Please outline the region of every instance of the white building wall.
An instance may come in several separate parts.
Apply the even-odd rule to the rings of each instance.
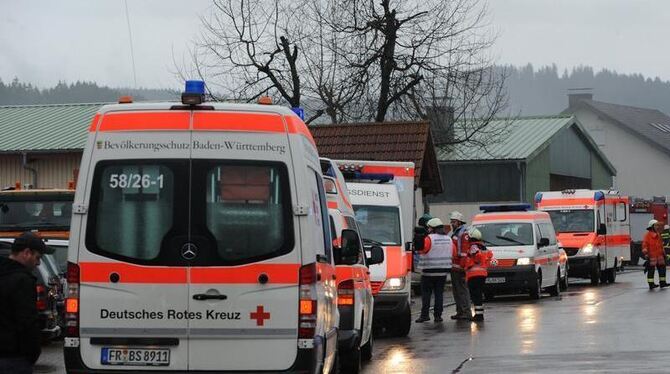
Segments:
[[[577,118],[586,129],[600,148],[617,170],[614,187],[624,194],[638,197],[649,198],[653,196],[670,196],[670,155],[633,133],[587,109],[581,109],[574,113]]]

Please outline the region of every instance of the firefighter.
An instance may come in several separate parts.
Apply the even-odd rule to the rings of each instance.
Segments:
[[[474,306],[475,313],[472,320],[476,322],[484,321],[483,290],[486,278],[488,274],[487,270],[493,258],[492,252],[488,250],[482,241],[482,234],[478,229],[474,228],[469,231],[470,240],[468,253],[465,259],[465,275],[471,299]]]
[[[665,224],[663,230],[661,234],[661,238],[663,242],[664,253],[666,257],[666,265],[670,259],[670,225]]]
[[[427,222],[429,234],[425,239],[424,248],[420,253],[420,263],[422,272],[421,279],[421,290],[422,302],[421,315],[415,322],[420,323],[425,322],[430,320],[429,315],[431,295],[434,294],[434,322],[438,323],[443,321],[442,317],[443,307],[443,296],[447,273],[451,270],[452,260],[452,251],[453,243],[450,237],[446,231],[443,222],[438,218],[433,218]]]
[[[465,220],[463,214],[457,211],[450,213],[450,223],[452,227],[453,251],[452,269],[451,273],[452,291],[456,305],[457,313],[451,316],[451,319],[458,320],[471,320],[472,316],[470,297],[466,281],[463,267],[469,246],[468,245],[470,238],[467,230],[465,226]]]
[[[659,285],[654,283],[654,268],[658,269],[660,286],[662,288],[669,286],[666,282],[666,269],[665,256],[663,248],[663,243],[661,236],[662,224],[658,221],[653,219],[649,221],[647,232],[644,237],[642,245],[642,251],[643,255],[647,260],[647,265],[646,269],[647,275],[647,280],[650,290],[656,289]]]
[[[413,245],[416,252],[420,252],[424,249],[423,247],[425,238],[428,236],[428,231],[427,222],[433,218],[431,215],[426,213],[420,217],[418,221],[418,225],[414,229]]]

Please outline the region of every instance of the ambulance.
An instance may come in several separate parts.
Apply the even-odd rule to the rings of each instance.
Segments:
[[[227,371],[330,372],[336,362],[338,314],[335,266],[332,251],[326,199],[316,145],[303,121],[288,108],[269,105],[212,103],[204,101],[204,81],[187,81],[181,103],[131,103],[125,99],[119,104],[103,106],[92,120],[83,156],[74,200],[68,261],[68,296],[66,303],[65,367],[68,373],[162,372],[170,373]]]
[[[630,228],[629,197],[620,195],[617,191],[573,189],[564,191],[538,192],[534,198],[538,209],[549,213],[558,234],[558,238],[568,256],[569,276],[590,279],[592,285],[609,282],[614,284],[618,269],[622,267],[623,261],[630,261]]]
[[[531,210],[530,204],[509,204],[507,205],[498,205],[480,206],[481,213],[474,216],[471,227],[477,228],[482,234],[482,239],[487,248],[493,252],[495,260],[489,269],[483,292],[488,300],[501,293],[527,292],[532,299],[539,299],[545,290],[554,296],[560,295],[562,277],[560,251],[555,233],[549,213]]]
[[[358,373],[361,369],[362,361],[371,360],[374,340],[372,327],[373,311],[373,299],[368,266],[383,262],[383,251],[381,247],[373,246],[368,252],[364,250],[354,212],[343,175],[330,159],[321,158],[321,163],[327,199],[337,278],[338,306],[340,316],[338,353],[341,370],[348,373]]]
[[[410,252],[414,217],[414,164],[409,162],[334,160],[343,173],[364,243],[368,246],[381,246],[384,251],[384,263],[370,266],[372,291],[374,295],[374,325],[385,328],[394,336],[405,336],[409,333],[411,326],[410,298],[412,253]]]

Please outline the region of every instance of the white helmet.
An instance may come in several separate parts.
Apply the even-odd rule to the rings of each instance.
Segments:
[[[654,219],[653,219],[649,221],[647,228],[652,228],[656,223],[657,225],[658,221]]]
[[[426,224],[428,227],[435,228],[439,227],[444,226],[444,224],[440,218],[431,218]]]
[[[667,225],[664,226],[664,230],[670,230],[670,225],[665,224]]]
[[[464,217],[463,214],[457,211],[453,211],[450,215],[450,220],[456,220],[465,223]]]
[[[473,228],[469,230],[468,231],[470,238],[477,240],[481,240],[482,239],[482,235],[480,231],[476,228]]]

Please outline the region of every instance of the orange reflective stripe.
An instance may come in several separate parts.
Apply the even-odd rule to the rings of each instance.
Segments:
[[[46,239],[62,239],[66,240],[69,239],[70,231],[33,231],[34,234],[41,238]],[[8,231],[6,232],[2,232],[2,236],[5,238],[15,238],[23,234],[23,231]]]
[[[337,187],[340,192],[339,196],[341,196],[343,203],[344,201],[345,206],[349,208],[351,210],[353,210],[353,208],[347,197],[343,192],[342,194],[343,189],[338,180],[336,178],[335,181]]]
[[[89,129],[89,132],[93,132],[96,131],[97,126],[100,118],[100,114],[97,114],[97,112],[91,122]]]
[[[538,206],[538,207],[551,206],[573,206],[593,205],[596,203],[593,198],[567,198],[563,199],[550,199],[542,200]]]
[[[363,173],[379,173],[392,174],[399,177],[414,177],[415,172],[414,168],[408,167],[387,166],[377,165],[364,165],[361,171]]]
[[[332,279],[336,279],[336,268],[330,264],[317,262],[316,265],[318,277],[317,279],[321,282],[326,281]],[[296,271],[296,276],[298,275],[298,271]]]
[[[395,278],[404,277],[407,273],[407,262],[403,257],[404,253],[403,249],[399,246],[386,246],[385,257],[387,267],[386,276],[387,279],[391,278]]]
[[[110,274],[115,273],[119,274],[119,283],[142,283],[165,284],[187,284],[187,267],[166,267],[144,266],[113,262],[109,263],[105,262],[100,263],[94,262],[83,262],[79,263],[80,269],[80,276],[81,282],[102,282],[106,283],[110,282]]]
[[[630,245],[631,238],[630,235],[608,235],[610,236],[606,236],[606,241],[607,245]]]
[[[189,130],[190,112],[124,112],[122,113],[108,113],[103,116],[98,131],[106,132],[121,131],[151,131],[168,130],[172,131],[177,130]]]
[[[333,201],[327,201],[327,207],[330,209],[338,209],[338,206],[337,202]]]
[[[302,120],[297,117],[293,116],[285,116],[284,118],[286,122],[287,126],[288,132],[292,134],[300,134],[306,137],[309,142],[316,148],[316,144],[311,133],[307,127]]]
[[[498,221],[521,220],[526,220],[543,219],[547,220],[550,219],[548,213],[533,213],[531,214],[511,214],[497,215],[499,214],[489,215],[485,214],[479,215],[474,218],[473,222],[490,221]]]
[[[268,278],[268,283],[275,284],[298,284],[300,264],[254,264],[236,267],[194,267],[190,268],[190,282],[196,284],[220,283],[227,284],[249,284],[258,283],[259,275],[266,274]]]
[[[211,112],[196,112],[193,116],[193,129],[203,131],[228,131],[251,132],[275,132],[282,133],[286,132],[284,124],[280,115],[268,113]]]

